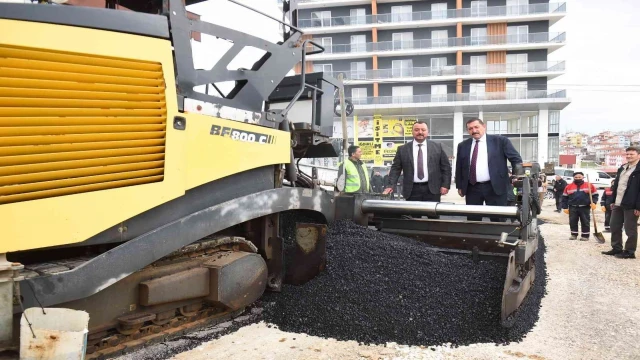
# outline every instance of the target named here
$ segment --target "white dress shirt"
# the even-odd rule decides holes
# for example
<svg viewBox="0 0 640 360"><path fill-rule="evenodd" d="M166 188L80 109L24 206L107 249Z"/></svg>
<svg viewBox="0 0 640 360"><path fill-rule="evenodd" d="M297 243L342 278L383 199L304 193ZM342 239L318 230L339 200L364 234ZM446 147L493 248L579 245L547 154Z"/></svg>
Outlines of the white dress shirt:
<svg viewBox="0 0 640 360"><path fill-rule="evenodd" d="M423 162L424 176L423 180L418 178L418 159L419 143L414 140L413 143L413 155L414 175L413 182L416 183L428 182L428 178L427 155L427 140L423 141L421 146L422 150Z"/></svg>
<svg viewBox="0 0 640 360"><path fill-rule="evenodd" d="M490 181L490 177L488 161L488 155L486 133L479 140L478 146L479 146L478 150L476 166L476 182L483 182ZM469 160L469 164L471 165L474 149L476 145L476 139L472 138L472 143Z"/></svg>

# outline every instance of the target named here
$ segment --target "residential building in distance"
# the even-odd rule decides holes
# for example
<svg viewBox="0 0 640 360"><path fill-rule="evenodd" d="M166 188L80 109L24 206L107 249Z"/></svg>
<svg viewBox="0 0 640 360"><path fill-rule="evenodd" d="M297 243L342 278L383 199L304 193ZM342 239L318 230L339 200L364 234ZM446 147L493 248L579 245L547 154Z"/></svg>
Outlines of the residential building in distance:
<svg viewBox="0 0 640 360"><path fill-rule="evenodd" d="M607 167L611 167L618 168L623 165L626 161L626 152L622 151L618 151L614 152L611 152L606 155L605 154L604 165Z"/></svg>
<svg viewBox="0 0 640 360"><path fill-rule="evenodd" d="M548 55L565 45L566 33L549 32L551 26L566 16L566 3L540 0L298 0L297 26L305 32L305 36L324 47L324 52L307 56L307 62L296 67L297 74L305 65L305 70L311 72L323 71L336 77L342 73L345 79L345 93L355 106L354 116L349 118L349 138L355 138L364 151L364 159L376 165L391 164L397 146L411 139L411 126L415 120L424 120L429 126L431 140L441 143L453 161L456 155L457 144L468 137L464 121L478 116L486 122L489 134L502 134L510 139L525 161L536 161L543 165L549 162L558 162L561 111L571 103L565 90L548 88L548 81L565 73L565 61L549 61ZM342 137L341 128L336 117L335 137Z"/></svg>
<svg viewBox="0 0 640 360"><path fill-rule="evenodd" d="M561 137L560 144L560 155L577 155L578 161L583 164L588 163L590 167L597 168L608 173L615 173L620 166L626 163L625 151L627 147L640 144L640 129L614 132L612 131L603 131L592 136L586 134L574 132L568 132Z"/></svg>

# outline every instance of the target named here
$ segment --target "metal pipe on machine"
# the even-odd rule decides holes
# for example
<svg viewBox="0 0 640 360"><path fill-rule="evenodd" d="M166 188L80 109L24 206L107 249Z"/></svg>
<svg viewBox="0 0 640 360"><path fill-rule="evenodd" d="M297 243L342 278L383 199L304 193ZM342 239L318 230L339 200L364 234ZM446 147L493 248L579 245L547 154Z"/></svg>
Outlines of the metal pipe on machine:
<svg viewBox="0 0 640 360"><path fill-rule="evenodd" d="M455 204L436 202L406 201L378 200L363 200L361 207L362 213L382 213L402 215L406 215L411 214L429 216L478 216L489 217L518 218L518 208L515 206L495 206Z"/></svg>

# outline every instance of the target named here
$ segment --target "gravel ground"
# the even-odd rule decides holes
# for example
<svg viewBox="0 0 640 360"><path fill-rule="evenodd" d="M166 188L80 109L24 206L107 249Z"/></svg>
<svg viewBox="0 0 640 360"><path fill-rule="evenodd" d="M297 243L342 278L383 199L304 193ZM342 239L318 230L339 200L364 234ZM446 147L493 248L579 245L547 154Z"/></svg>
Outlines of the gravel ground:
<svg viewBox="0 0 640 360"><path fill-rule="evenodd" d="M541 227L541 232L545 239L548 281L546 287L546 295L542 298L539 320L523 340L500 346L492 342L473 344L454 348L446 343L441 346L411 346L389 343L376 346L363 346L354 341L343 341L283 331L262 322L242 327L237 331L200 345L190 351L176 355L173 359L222 359L226 360L245 359L313 359L515 359L567 359L640 359L640 344L636 342L640 332L640 284L639 263L635 260L622 260L602 255L600 251L610 249L609 242L601 245L592 240L588 242L569 241L568 216L553 212L553 201L545 200L541 217L545 222ZM448 195L445 201L459 201L458 195ZM601 225L604 217L600 211L597 216ZM605 233L608 241L611 234Z"/></svg>

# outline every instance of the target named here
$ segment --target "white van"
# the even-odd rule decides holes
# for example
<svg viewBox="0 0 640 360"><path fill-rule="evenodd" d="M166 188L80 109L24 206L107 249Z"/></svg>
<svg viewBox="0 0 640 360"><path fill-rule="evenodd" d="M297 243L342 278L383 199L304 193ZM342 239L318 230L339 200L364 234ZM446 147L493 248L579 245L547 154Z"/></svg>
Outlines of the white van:
<svg viewBox="0 0 640 360"><path fill-rule="evenodd" d="M604 189L611 186L611 182L614 178L602 171L595 169L587 169L579 168L571 169L555 167L555 175L559 175L569 184L573 182L573 176L574 172L580 172L584 173L586 182L588 176L588 181L592 183L599 189Z"/></svg>

